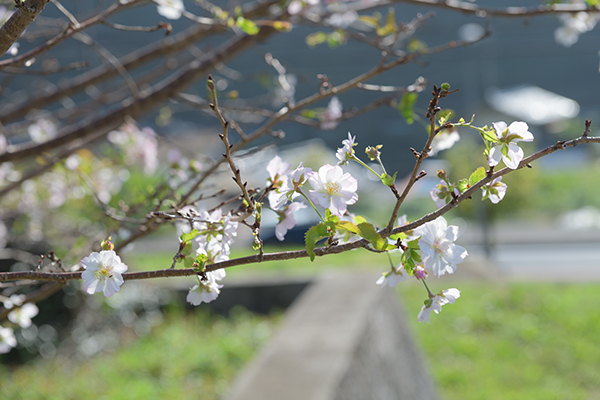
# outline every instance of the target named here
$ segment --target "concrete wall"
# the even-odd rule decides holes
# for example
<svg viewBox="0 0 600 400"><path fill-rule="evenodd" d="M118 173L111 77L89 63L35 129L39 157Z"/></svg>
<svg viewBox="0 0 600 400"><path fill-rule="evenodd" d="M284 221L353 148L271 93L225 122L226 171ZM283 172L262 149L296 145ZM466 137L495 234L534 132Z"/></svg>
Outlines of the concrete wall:
<svg viewBox="0 0 600 400"><path fill-rule="evenodd" d="M378 276L372 274L356 273L323 276L305 290L290 308L280 329L258 356L238 377L227 396L226 400L309 400L384 399L437 400L437 395L407 326L397 298L391 290L381 288L373 283Z"/></svg>

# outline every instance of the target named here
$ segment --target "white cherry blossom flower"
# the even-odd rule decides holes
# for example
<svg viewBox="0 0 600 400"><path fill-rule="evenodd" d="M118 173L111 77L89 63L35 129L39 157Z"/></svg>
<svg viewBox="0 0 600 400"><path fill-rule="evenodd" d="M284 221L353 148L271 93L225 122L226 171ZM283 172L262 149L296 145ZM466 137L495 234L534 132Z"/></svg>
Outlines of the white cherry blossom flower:
<svg viewBox="0 0 600 400"><path fill-rule="evenodd" d="M199 280L198 284L192 287L187 295L186 300L193 305L197 306L202 303L208 303L216 299L220 293L220 290L223 286L216 281L225 277L224 270L217 270L219 271L223 271L223 273L217 273L217 271L210 272L206 272L206 281Z"/></svg>
<svg viewBox="0 0 600 400"><path fill-rule="evenodd" d="M488 166L496 166L502 159L506 166L512 169L516 169L523 158L524 154L522 149L515 143L519 141L531 142L534 138L532 133L528 131L528 125L524 122L516 121L507 126L505 122L502 121L493 123L497 138L500 140L500 144L496 145L490 150L488 158Z"/></svg>
<svg viewBox="0 0 600 400"><path fill-rule="evenodd" d="M415 229L415 235L420 236L419 244L422 254L422 260L424 268L432 271L435 276L439 277L447 272L451 274L456 270L456 264L460 263L465 259L468 254L465 248L454 243L459 235L459 227L452 225L448 227L446 221L442 216L423 225Z"/></svg>
<svg viewBox="0 0 600 400"><path fill-rule="evenodd" d="M164 17L172 20L176 20L180 18L185 10L184 5L182 0L154 0L157 5L157 11L160 15Z"/></svg>
<svg viewBox="0 0 600 400"><path fill-rule="evenodd" d="M82 278L84 282L84 287L87 293L92 294L99 292L103 292L106 298L119 291L120 287L123 283L123 279L121 274L127 271L128 267L123 263L118 255L112 249L99 252L93 252L87 257L82 260L82 264L85 269L82 274Z"/></svg>
<svg viewBox="0 0 600 400"><path fill-rule="evenodd" d="M337 97L334 96L330 101L321 119L321 129L326 130L332 130L336 128L339 123L340 118L343 116L342 108L342 104Z"/></svg>
<svg viewBox="0 0 600 400"><path fill-rule="evenodd" d="M300 162L299 166L293 171L285 176L280 186L277 190L270 192L268 197L271 210L280 210L288 201L292 201L300 195L298 192L308 178L309 174L312 172L312 168L304 167L302 162Z"/></svg>
<svg viewBox="0 0 600 400"><path fill-rule="evenodd" d="M352 137L349 131L348 134L348 139L342 140L343 147L338 149L335 156L339 159L338 165L346 165L351 160L355 153L353 147L357 145L355 141L356 136Z"/></svg>
<svg viewBox="0 0 600 400"><path fill-rule="evenodd" d="M156 133L151 128L147 127L141 129L133 123L125 123L118 130L110 132L108 136L110 141L121 148L124 153L126 163L130 165L135 163L141 161L144 167L144 172L148 175L153 173L158 166L158 141L156 137Z"/></svg>
<svg viewBox="0 0 600 400"><path fill-rule="evenodd" d="M31 319L37 315L39 311L38 307L34 304L30 303L27 303L12 311L8 315L8 319L12 322L19 325L22 328L28 328L32 323Z"/></svg>
<svg viewBox="0 0 600 400"><path fill-rule="evenodd" d="M17 341L11 328L5 328L0 325L0 354L4 354L9 352L13 348L17 346Z"/></svg>
<svg viewBox="0 0 600 400"><path fill-rule="evenodd" d="M562 23L560 27L555 30L554 35L556 42L566 47L570 47L576 43L580 35L592 30L595 26L599 18L598 13L589 13L581 11L575 14L563 14L559 17Z"/></svg>
<svg viewBox="0 0 600 400"><path fill-rule="evenodd" d="M429 319L432 310L437 314L441 313L442 306L449 303L454 304L455 300L460 297L460 291L455 288L451 288L439 293L432 298L426 301L426 303L421 309L418 315L418 322L423 322L430 323Z"/></svg>
<svg viewBox="0 0 600 400"><path fill-rule="evenodd" d="M301 13L305 8L310 8L310 7L318 5L320 2L320 0L292 0L288 6L288 13L293 16L294 15Z"/></svg>
<svg viewBox="0 0 600 400"><path fill-rule="evenodd" d="M49 119L41 118L32 124L28 127L28 132L32 140L37 143L42 143L47 141L56 137L58 133L57 125Z"/></svg>
<svg viewBox="0 0 600 400"><path fill-rule="evenodd" d="M292 203L285 207L282 211L278 212L279 218L279 222L276 226L275 231L276 236L278 240L283 241L286 233L295 226L297 222L292 214L299 209L307 208L305 204L296 202L292 202Z"/></svg>
<svg viewBox="0 0 600 400"><path fill-rule="evenodd" d="M438 152L449 149L457 142L460 140L460 135L456 129L447 129L438 133L434 138L431 144L431 150L428 155L431 156L435 156Z"/></svg>
<svg viewBox="0 0 600 400"><path fill-rule="evenodd" d="M375 283L383 287L387 286L394 287L399 283L404 281L408 278L408 274L401 264L399 266L388 272L383 274Z"/></svg>
<svg viewBox="0 0 600 400"><path fill-rule="evenodd" d="M507 189L507 185L501 182L502 177L497 177L489 184L482 187L483 193L482 198L484 201L487 197L494 204L498 203L504 198Z"/></svg>
<svg viewBox="0 0 600 400"><path fill-rule="evenodd" d="M349 173L344 173L341 167L337 165L334 166L327 164L320 168L318 172L312 172L309 177L309 181L313 189L309 192L311 200L330 210L333 215L341 216L347 211L347 205L355 204L358 199L357 188L358 184L356 179L352 177Z"/></svg>
<svg viewBox="0 0 600 400"><path fill-rule="evenodd" d="M435 203L437 208L440 208L444 206L452 200L453 196L447 184L444 180L440 180L440 182L430 191L430 195L432 199ZM455 196L461 195L457 188L453 188L452 192L453 192Z"/></svg>
<svg viewBox="0 0 600 400"><path fill-rule="evenodd" d="M210 247L203 250L221 253L221 255L228 255L230 246L234 240L233 238L237 235L238 222L232 221L232 215L229 213L223 217L222 209L219 208L210 213L204 210L200 212L197 222L194 223L194 228L201 232L195 239L200 246L205 246L210 242L214 242ZM222 250L217 249L218 246L223 246Z"/></svg>

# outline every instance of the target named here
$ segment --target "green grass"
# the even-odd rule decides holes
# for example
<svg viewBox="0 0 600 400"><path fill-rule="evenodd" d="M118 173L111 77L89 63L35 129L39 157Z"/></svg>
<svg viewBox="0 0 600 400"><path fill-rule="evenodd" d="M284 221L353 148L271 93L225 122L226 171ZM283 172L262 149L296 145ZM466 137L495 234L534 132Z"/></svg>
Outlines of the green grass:
<svg viewBox="0 0 600 400"><path fill-rule="evenodd" d="M134 341L124 342L111 354L104 354L87 360L79 361L59 356L51 360L38 361L13 370L0 364L0 396L3 400L22 399L34 400L41 399L108 399L113 400L158 399L215 399L224 393L239 370L268 339L277 319L254 315L237 309L229 319L210 315L203 310L192 313L172 312L168 313L163 323L146 336Z"/></svg>
<svg viewBox="0 0 600 400"><path fill-rule="evenodd" d="M446 400L465 400L600 399L600 346L598 342L600 327L598 284L510 284L499 286L481 283L455 284L461 291L461 296L454 305L445 305L439 315L431 314L431 325L418 324L415 317L425 298L424 290L417 285L406 285L401 294L415 335L426 356L430 370L442 398Z"/></svg>

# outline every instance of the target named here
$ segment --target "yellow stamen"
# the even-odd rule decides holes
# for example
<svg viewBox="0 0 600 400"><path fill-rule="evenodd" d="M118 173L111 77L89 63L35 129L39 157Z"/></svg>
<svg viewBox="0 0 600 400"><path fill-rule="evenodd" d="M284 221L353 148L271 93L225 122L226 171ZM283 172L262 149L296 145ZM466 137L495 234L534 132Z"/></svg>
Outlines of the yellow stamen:
<svg viewBox="0 0 600 400"><path fill-rule="evenodd" d="M333 195L339 192L340 190L339 184L337 183L331 182L327 182L325 185L325 190L329 195Z"/></svg>

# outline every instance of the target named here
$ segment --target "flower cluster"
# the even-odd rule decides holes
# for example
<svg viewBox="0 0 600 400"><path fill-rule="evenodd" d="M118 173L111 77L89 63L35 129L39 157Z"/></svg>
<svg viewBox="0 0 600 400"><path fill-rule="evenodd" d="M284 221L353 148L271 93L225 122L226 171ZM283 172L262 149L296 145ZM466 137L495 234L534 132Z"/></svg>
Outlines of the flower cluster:
<svg viewBox="0 0 600 400"><path fill-rule="evenodd" d="M566 47L572 47L578 40L580 35L593 29L600 18L599 13L578 12L574 14L561 14L559 17L562 24L560 27L555 30L554 35L556 42ZM585 4L583 0L579 0L579 4Z"/></svg>
<svg viewBox="0 0 600 400"><path fill-rule="evenodd" d="M204 210L199 213L199 216L192 226L199 231L199 235L196 236L195 240L198 245L197 254L202 254L207 256L207 262L212 263L229 260L229 256L234 237L237 236L238 222L233 221L231 214L223 215L222 210L219 208L210 213Z"/></svg>
<svg viewBox="0 0 600 400"><path fill-rule="evenodd" d="M267 169L269 176L266 183L272 187L268 196L270 208L278 213L279 221L276 227L276 236L279 240L283 240L286 232L297 224L293 213L307 206L295 200L301 197L321 206L337 216L343 216L347 211L347 206L355 203L358 199L357 189L358 187L357 180L348 173L344 173L342 168L337 165L324 165L316 172L300 163L294 171L289 170L289 163L283 162L280 157L276 156L269 162ZM308 181L312 187L308 197L302 192L302 187ZM353 140L350 136L348 141L344 141L345 146L353 147Z"/></svg>
<svg viewBox="0 0 600 400"><path fill-rule="evenodd" d="M436 295L431 294L425 282L430 272L438 278L446 273L453 274L458 264L464 261L468 254L464 248L454 243L459 237L459 228L452 225L448 226L446 221L443 217L439 217L415 229L410 237L411 241L417 241L420 255L410 260L420 262L407 270L408 261L405 265L401 264L385 273L375 282L379 285L393 287L406 280L411 276L423 282L427 288L429 296L418 315L418 322L429 322L430 311L440 312L443 305L448 303L452 304L460 296L460 292L454 288L445 290Z"/></svg>
<svg viewBox="0 0 600 400"><path fill-rule="evenodd" d="M123 150L125 157L125 162L130 165L135 163L141 161L144 167L145 174L152 174L158 166L158 143L155 132L148 127L139 130L138 126L132 123L126 123L121 126L119 130L110 132L108 136L109 140Z"/></svg>
<svg viewBox="0 0 600 400"><path fill-rule="evenodd" d="M206 280L198 278L198 284L192 287L187 295L186 300L193 305L197 306L204 302L204 303L208 303L216 299L220 293L220 289L224 286L216 282L223 279L226 275L224 269L214 271L205 273Z"/></svg>

